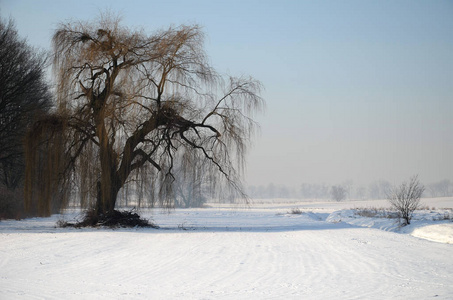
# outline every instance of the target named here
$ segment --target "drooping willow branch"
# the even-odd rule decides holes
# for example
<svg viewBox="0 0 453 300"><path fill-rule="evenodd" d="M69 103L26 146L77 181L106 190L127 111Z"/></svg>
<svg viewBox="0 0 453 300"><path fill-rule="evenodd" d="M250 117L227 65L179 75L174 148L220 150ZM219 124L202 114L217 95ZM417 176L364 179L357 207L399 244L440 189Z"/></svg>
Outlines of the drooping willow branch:
<svg viewBox="0 0 453 300"><path fill-rule="evenodd" d="M219 195L225 194L219 188L222 181L240 193L240 171L244 162L247 146L257 124L252 119L254 112L262 110L264 103L259 94L261 87L259 82L251 78L229 78L225 81L209 64L203 46L204 37L200 27L196 25L173 27L148 35L141 31L132 31L121 26L119 20L111 16L103 16L96 22L82 22L61 24L53 36L54 54L54 70L57 88L58 109L55 114L56 119L65 120L57 136L49 133L54 129L50 126L40 128L42 134L30 133L29 148L29 174L33 173L53 155L36 155L37 144L43 139L49 141L41 146L44 151L49 147L62 158L44 168L43 185L50 196L49 187L55 187L71 197L79 197L82 204L91 206L99 213L111 213L115 207L120 190L135 190L138 196L147 194L153 204L156 198L161 205L171 206L174 198L175 186L179 180L187 180L186 174L196 174L197 186L204 180ZM41 189L29 176L28 197L32 200L33 190ZM54 181L55 174L62 174L64 181Z"/></svg>

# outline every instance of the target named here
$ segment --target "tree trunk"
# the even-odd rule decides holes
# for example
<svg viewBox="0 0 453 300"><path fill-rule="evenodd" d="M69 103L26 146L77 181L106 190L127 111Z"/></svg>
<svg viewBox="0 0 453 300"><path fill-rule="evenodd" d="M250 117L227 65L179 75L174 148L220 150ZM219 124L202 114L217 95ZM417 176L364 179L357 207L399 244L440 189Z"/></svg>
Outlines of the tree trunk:
<svg viewBox="0 0 453 300"><path fill-rule="evenodd" d="M116 156L113 147L109 141L108 133L105 127L104 120L101 113L96 120L96 129L100 147L99 155L101 171L100 177L97 188L98 189L97 196L96 210L98 215L103 214L109 214L113 213L118 193L121 187L120 181L118 178Z"/></svg>
<svg viewBox="0 0 453 300"><path fill-rule="evenodd" d="M97 194L96 205L95 207L97 215L107 215L112 214L115 208L116 201L118 193L121 187L114 183L109 184L108 182L104 182L98 181L97 186Z"/></svg>

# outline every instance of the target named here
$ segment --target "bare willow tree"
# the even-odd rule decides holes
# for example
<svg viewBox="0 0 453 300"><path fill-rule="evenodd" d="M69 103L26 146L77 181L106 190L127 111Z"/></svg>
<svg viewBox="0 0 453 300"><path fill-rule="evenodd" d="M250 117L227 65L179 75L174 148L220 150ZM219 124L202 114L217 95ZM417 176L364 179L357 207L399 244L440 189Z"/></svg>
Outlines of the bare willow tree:
<svg viewBox="0 0 453 300"><path fill-rule="evenodd" d="M210 187L218 191L222 182L241 194L240 176L247 147L256 127L253 116L263 108L264 103L259 94L262 85L252 78L222 78L209 64L203 45L204 38L201 29L197 25L173 27L149 35L142 31L131 30L121 26L119 18L104 14L96 22L74 22L60 25L53 36L54 60L54 71L57 84L58 109L52 120L41 120L30 133L27 145L29 155L27 173L34 174L39 158L33 154L43 140L47 141L47 174L42 178L44 187L53 186L61 190L40 189L41 201L49 201L49 195L56 193L67 199L68 192L76 195L83 206L93 208L98 215L113 213L121 189L134 191L136 195L143 195L139 190L151 191L146 198L164 205L173 205L174 183L178 176L191 176L194 167L201 166L210 174ZM28 203L31 204L36 187L31 179L26 190Z"/></svg>

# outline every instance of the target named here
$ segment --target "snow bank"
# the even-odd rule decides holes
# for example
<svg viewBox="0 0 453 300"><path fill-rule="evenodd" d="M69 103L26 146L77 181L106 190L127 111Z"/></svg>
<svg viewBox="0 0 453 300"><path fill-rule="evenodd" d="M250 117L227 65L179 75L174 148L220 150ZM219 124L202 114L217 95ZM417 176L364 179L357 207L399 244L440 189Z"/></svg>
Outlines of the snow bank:
<svg viewBox="0 0 453 300"><path fill-rule="evenodd" d="M431 241L444 243L453 244L453 223L445 223L441 224L430 225L414 229L411 235L420 238L426 239Z"/></svg>
<svg viewBox="0 0 453 300"><path fill-rule="evenodd" d="M368 217L360 215L356 209L347 209L333 212L326 219L327 222L336 223L343 222L351 225L372 228L376 228L382 230L409 234L416 237L436 242L453 244L453 224L451 221L453 214L452 210L423 210L415 212L410 225L402 227L398 219L393 217L388 216L392 214L384 211L378 212L373 211L374 217Z"/></svg>

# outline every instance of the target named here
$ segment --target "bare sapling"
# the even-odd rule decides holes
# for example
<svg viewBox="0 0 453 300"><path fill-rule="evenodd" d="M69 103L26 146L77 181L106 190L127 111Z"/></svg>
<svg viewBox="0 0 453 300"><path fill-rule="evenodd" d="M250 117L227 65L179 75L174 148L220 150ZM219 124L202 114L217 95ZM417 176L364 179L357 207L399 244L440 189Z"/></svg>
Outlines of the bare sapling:
<svg viewBox="0 0 453 300"><path fill-rule="evenodd" d="M403 225L409 225L411 220L413 216L414 211L418 209L420 205L420 199L425 189L423 185L419 181L417 174L411 178L408 182L403 182L400 186L393 188L389 195L388 194L388 199L391 205L397 212L400 220L403 220Z"/></svg>

